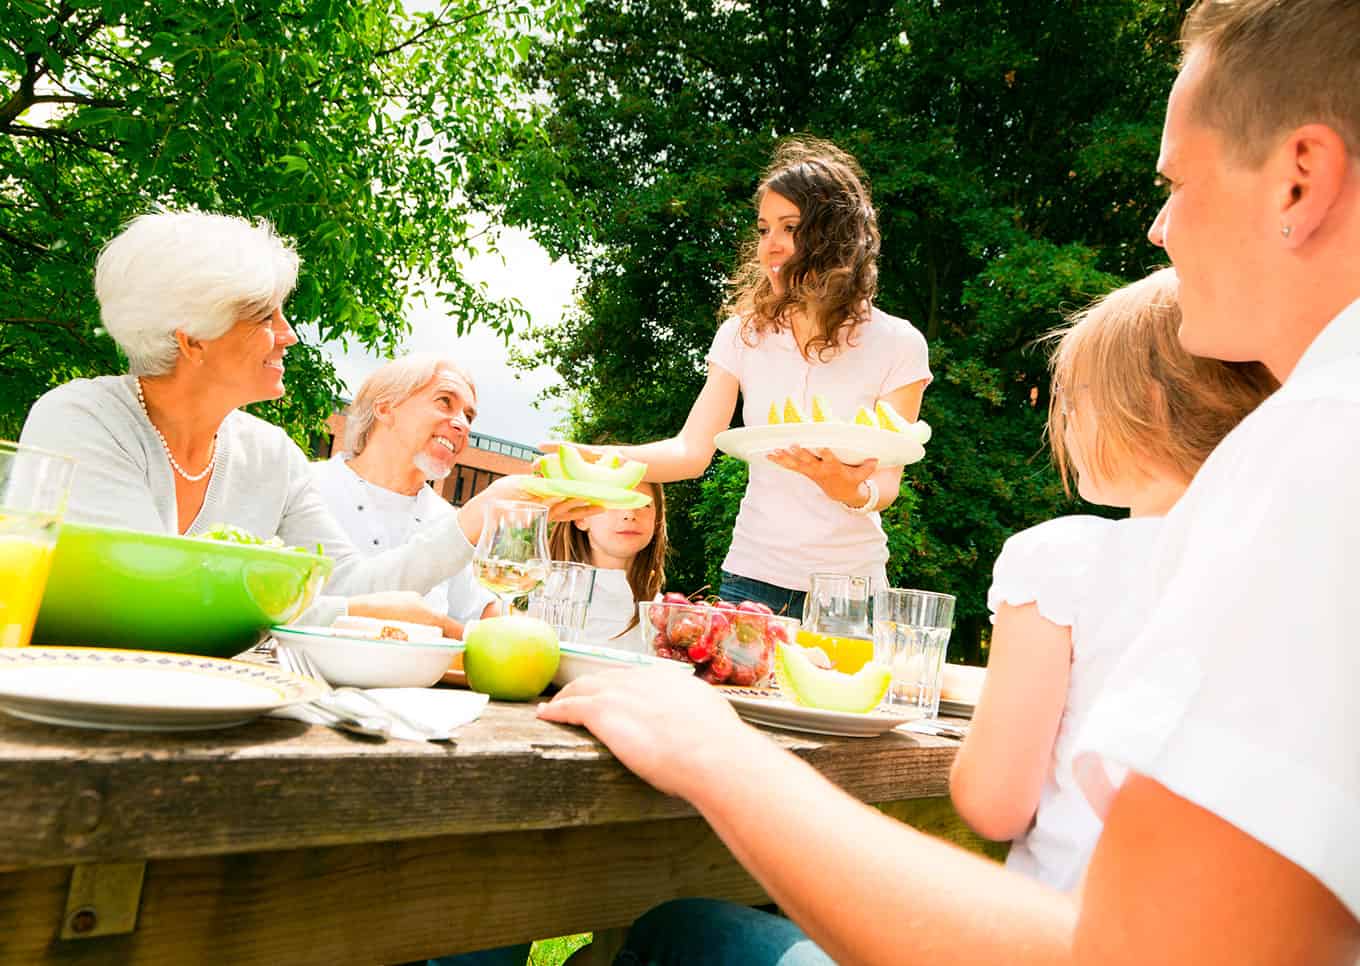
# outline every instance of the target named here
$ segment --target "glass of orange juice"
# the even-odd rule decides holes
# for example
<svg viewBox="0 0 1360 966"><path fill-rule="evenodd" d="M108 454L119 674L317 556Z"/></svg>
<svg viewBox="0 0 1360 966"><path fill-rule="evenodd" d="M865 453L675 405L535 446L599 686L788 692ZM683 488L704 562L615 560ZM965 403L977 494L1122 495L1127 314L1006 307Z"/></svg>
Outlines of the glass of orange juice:
<svg viewBox="0 0 1360 966"><path fill-rule="evenodd" d="M23 647L29 642L47 579L75 462L67 457L0 440L0 647Z"/></svg>
<svg viewBox="0 0 1360 966"><path fill-rule="evenodd" d="M866 577L827 573L811 574L809 590L805 598L802 628L796 635L797 642L804 647L818 647L825 653L836 670L850 674L857 673L873 656L873 643L869 617L870 583Z"/></svg>

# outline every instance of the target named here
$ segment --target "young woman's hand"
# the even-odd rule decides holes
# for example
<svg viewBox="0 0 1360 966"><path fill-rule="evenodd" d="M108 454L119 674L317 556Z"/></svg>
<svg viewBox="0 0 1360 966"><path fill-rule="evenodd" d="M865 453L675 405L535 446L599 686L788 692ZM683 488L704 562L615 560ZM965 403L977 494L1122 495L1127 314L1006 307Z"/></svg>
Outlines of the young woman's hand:
<svg viewBox="0 0 1360 966"><path fill-rule="evenodd" d="M860 486L876 472L879 461L872 459L853 466L840 461L829 449L823 448L812 450L794 444L786 448L771 451L766 458L777 465L802 474L814 482L830 498L847 506L857 508L864 504L866 495Z"/></svg>
<svg viewBox="0 0 1360 966"><path fill-rule="evenodd" d="M663 792L687 798L731 763L738 768L750 749L771 749L768 740L739 720L728 701L713 687L695 678L656 668L605 672L578 678L566 686L549 702L538 706L540 719L587 727L627 767Z"/></svg>

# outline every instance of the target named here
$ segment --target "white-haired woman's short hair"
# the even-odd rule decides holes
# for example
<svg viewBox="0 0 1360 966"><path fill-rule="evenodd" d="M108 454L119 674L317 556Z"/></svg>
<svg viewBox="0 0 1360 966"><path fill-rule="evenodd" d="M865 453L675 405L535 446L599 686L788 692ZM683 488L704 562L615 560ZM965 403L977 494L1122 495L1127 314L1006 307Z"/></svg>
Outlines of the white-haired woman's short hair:
<svg viewBox="0 0 1360 966"><path fill-rule="evenodd" d="M447 370L467 385L475 401L476 387L469 374L455 362L438 354L417 353L389 362L371 374L364 382L346 412L345 431L343 449L350 456L358 456L366 445L376 419L376 407L382 404L397 406L404 402L434 378L442 370Z"/></svg>
<svg viewBox="0 0 1360 966"><path fill-rule="evenodd" d="M161 211L136 217L103 248L96 265L95 288L104 327L127 356L131 373L142 376L164 375L174 369L178 357L177 330L199 340L217 339L242 320L262 319L282 304L296 283L300 259L289 240L277 235L270 222L196 211Z"/></svg>

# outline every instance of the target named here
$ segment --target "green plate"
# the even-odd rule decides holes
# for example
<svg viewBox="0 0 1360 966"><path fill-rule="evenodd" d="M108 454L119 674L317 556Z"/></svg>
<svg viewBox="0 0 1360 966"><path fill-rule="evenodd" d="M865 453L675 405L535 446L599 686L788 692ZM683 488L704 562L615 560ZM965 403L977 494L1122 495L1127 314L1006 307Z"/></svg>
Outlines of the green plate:
<svg viewBox="0 0 1360 966"><path fill-rule="evenodd" d="M33 643L132 648L225 657L252 647L271 625L292 621L313 601L333 566L324 556L274 548L65 523L61 529L51 571L34 632Z"/></svg>
<svg viewBox="0 0 1360 966"><path fill-rule="evenodd" d="M651 503L651 497L638 491L604 484L558 479L546 479L538 477L528 477L520 485L525 492L541 498L560 497L583 500L592 504L611 509L636 509Z"/></svg>

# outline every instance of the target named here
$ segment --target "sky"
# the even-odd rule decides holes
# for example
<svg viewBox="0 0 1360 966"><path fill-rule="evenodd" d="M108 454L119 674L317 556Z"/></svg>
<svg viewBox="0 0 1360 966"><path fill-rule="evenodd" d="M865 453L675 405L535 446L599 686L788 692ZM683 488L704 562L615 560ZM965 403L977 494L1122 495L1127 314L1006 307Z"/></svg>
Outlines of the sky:
<svg viewBox="0 0 1360 966"><path fill-rule="evenodd" d="M445 316L437 299L431 297L429 306L413 305L409 315L412 331L401 347L404 352L446 352L468 370L477 384L478 412L473 431L531 445L555 438L552 428L561 417L553 404L534 405L544 388L562 383L556 372L545 366L528 373L508 366L508 350L502 338L488 328L475 326L469 334L458 338L452 321ZM504 228L498 240L499 253L481 255L466 263L465 274L469 281L485 283L491 298L518 297L536 326L557 322L570 305L577 275L573 266L564 260L555 262L525 231ZM351 397L365 378L388 359L353 346L346 352L338 342L322 344Z"/></svg>

